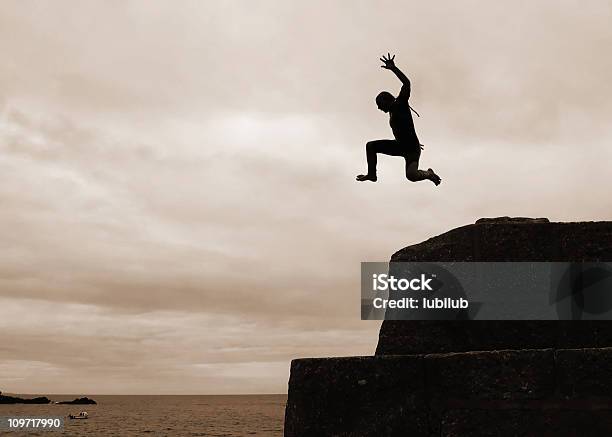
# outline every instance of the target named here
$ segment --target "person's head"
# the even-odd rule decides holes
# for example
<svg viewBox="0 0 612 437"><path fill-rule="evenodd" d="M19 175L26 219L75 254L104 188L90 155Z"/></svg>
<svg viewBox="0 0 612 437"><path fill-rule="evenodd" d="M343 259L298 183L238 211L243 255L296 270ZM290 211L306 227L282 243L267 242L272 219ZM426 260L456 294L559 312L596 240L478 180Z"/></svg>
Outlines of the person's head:
<svg viewBox="0 0 612 437"><path fill-rule="evenodd" d="M377 95L376 99L376 103L379 109L385 113L389 112L390 109L395 99L392 94L386 91L382 91Z"/></svg>

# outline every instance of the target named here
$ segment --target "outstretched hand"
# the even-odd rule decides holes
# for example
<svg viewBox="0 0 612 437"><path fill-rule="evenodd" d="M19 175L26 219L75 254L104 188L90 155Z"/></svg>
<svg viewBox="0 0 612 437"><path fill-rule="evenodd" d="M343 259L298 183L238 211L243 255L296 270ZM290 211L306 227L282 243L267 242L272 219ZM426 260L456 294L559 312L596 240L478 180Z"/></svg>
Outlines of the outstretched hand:
<svg viewBox="0 0 612 437"><path fill-rule="evenodd" d="M395 67L394 61L395 55L391 56L389 52L385 58L384 54L380 59L383 63L384 65L381 66L381 68L389 69L390 70L394 68L396 68Z"/></svg>

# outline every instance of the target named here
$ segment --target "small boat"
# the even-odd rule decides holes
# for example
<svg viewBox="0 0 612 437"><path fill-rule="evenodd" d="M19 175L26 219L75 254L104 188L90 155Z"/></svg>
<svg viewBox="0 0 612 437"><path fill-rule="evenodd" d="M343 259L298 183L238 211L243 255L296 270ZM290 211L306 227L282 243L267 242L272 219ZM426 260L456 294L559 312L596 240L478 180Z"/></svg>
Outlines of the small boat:
<svg viewBox="0 0 612 437"><path fill-rule="evenodd" d="M88 419L88 413L84 411L83 411L76 415L70 414L68 417L69 419L78 420Z"/></svg>

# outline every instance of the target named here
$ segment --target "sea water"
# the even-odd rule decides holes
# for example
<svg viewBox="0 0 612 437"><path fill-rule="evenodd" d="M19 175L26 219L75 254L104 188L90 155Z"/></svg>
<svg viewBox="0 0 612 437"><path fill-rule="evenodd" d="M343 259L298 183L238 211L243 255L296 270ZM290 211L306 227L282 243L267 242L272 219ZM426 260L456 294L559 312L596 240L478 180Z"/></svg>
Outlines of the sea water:
<svg viewBox="0 0 612 437"><path fill-rule="evenodd" d="M63 431L52 431L2 432L10 436L126 436L146 435L157 436L212 436L223 437L256 436L276 437L282 436L286 395L178 396L123 396L87 395L97 401L99 405L0 405L0 417L35 416L61 416L65 418ZM87 411L90 417L86 420L67 420L68 414L77 414L81 411ZM45 395L54 401L75 399L81 395Z"/></svg>

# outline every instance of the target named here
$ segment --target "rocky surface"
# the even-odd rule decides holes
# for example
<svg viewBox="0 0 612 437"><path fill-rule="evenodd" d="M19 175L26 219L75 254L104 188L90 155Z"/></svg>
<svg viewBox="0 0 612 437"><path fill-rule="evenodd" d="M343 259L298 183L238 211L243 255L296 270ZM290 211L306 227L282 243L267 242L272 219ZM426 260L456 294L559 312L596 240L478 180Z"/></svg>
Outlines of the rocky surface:
<svg viewBox="0 0 612 437"><path fill-rule="evenodd" d="M488 351L421 355L360 357L293 360L286 415L285 436L455 436L478 435L505 436L525 435L610 435L612 428L612 348L591 349Z"/></svg>
<svg viewBox="0 0 612 437"><path fill-rule="evenodd" d="M475 224L463 226L429 239L424 242L406 247L393 254L391 261L434 261L438 262L451 261L612 261L612 222L581 222L565 223L551 222L543 218L534 219L501 217L476 220Z"/></svg>
<svg viewBox="0 0 612 437"><path fill-rule="evenodd" d="M478 220L475 224L455 229L421 243L401 249L392 256L391 262L432 261L612 261L612 222L551 223L545 218L534 219L502 217ZM506 349L595 347L612 346L612 323L601 321L486 321L389 321L382 322L376 354L404 354Z"/></svg>
<svg viewBox="0 0 612 437"><path fill-rule="evenodd" d="M612 435L612 323L599 321L386 321L382 324L376 355L371 357L301 359L292 361L284 436L459 436L474 435L513 436L517 435L552 436ZM398 251L391 261L612 261L612 222L551 223L547 219L502 218L484 219Z"/></svg>
<svg viewBox="0 0 612 437"><path fill-rule="evenodd" d="M483 320L469 321L428 321L384 321L379 332L379 341L375 354L384 355L435 353L483 350L553 348L612 347L612 323L608 321L487 321Z"/></svg>
<svg viewBox="0 0 612 437"><path fill-rule="evenodd" d="M14 396L0 395L0 404L48 404L52 402L49 398L45 397L37 397L28 399ZM97 404L96 401L87 397L82 397L69 401L65 401L55 402L55 404L80 405L88 405Z"/></svg>
<svg viewBox="0 0 612 437"><path fill-rule="evenodd" d="M62 401L56 403L58 404L81 405L83 405L98 404L95 400L85 397L82 398L78 398L71 401Z"/></svg>
<svg viewBox="0 0 612 437"><path fill-rule="evenodd" d="M420 435L427 430L427 413L422 407L426 402L423 357L412 356L382 357L360 357L293 360L291 368L291 377L289 385L289 397L286 409L285 436L333 436L337 435L390 436Z"/></svg>
<svg viewBox="0 0 612 437"><path fill-rule="evenodd" d="M46 397L39 397L28 399L17 397L10 396L0 395L0 404L49 404L51 401Z"/></svg>

